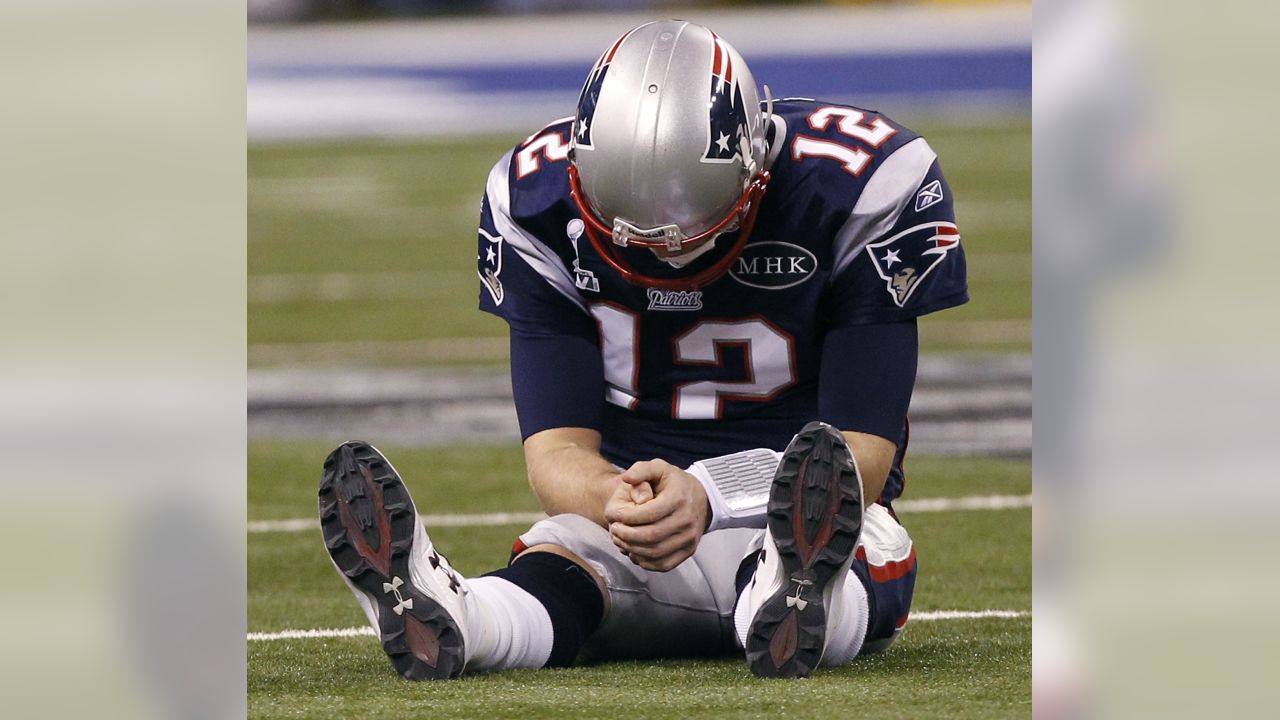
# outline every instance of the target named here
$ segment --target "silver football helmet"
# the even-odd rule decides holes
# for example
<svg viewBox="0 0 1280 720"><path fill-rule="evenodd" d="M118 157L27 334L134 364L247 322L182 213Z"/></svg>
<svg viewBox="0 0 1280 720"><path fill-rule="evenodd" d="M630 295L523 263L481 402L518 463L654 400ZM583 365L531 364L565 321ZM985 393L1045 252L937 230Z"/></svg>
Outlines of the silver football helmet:
<svg viewBox="0 0 1280 720"><path fill-rule="evenodd" d="M706 285L724 273L745 245L770 176L765 168L767 116L761 110L754 78L738 51L707 28L683 20L644 24L623 35L598 59L581 91L570 146L569 184L591 241L601 256L633 284L670 289L687 289ZM635 248L645 248L674 266L689 268L681 277L658 277L637 267ZM709 254L717 236L738 230L734 244ZM709 257L694 265L692 260L706 253Z"/></svg>

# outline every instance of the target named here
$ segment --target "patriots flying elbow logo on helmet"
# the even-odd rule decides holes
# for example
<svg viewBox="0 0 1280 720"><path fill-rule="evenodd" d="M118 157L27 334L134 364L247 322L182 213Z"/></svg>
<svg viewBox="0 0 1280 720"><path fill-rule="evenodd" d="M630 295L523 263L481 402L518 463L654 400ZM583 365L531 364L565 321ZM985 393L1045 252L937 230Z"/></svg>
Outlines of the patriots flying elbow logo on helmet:
<svg viewBox="0 0 1280 720"><path fill-rule="evenodd" d="M709 107L708 144L703 158L703 162L724 163L745 160L749 162L752 157L749 141L750 133L747 123L747 114L739 82L735 77L732 58L719 37L712 33L714 40L714 49Z"/></svg>
<svg viewBox="0 0 1280 720"><path fill-rule="evenodd" d="M903 307L921 283L945 258L948 253L959 246L960 237L957 225L947 222L931 222L915 226L880 242L869 245L867 249L877 272L886 282L886 288L898 307Z"/></svg>
<svg viewBox="0 0 1280 720"><path fill-rule="evenodd" d="M600 57L590 73L579 97L573 131L574 135L573 144L577 147L593 150L591 129L594 122L596 108L601 90L610 65L620 46L632 31L628 31L616 40L614 44Z"/></svg>

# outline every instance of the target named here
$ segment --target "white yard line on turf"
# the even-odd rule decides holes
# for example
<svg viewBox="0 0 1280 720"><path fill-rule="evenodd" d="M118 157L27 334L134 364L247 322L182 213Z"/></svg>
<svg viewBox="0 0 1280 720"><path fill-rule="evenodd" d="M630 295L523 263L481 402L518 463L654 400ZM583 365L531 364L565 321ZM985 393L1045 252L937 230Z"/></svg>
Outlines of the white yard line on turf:
<svg viewBox="0 0 1280 720"><path fill-rule="evenodd" d="M342 638L364 636L377 636L371 626L361 626L361 627L327 629L301 630L286 630L272 633L264 632L252 632L247 634L247 641L271 641L297 639L321 639Z"/></svg>
<svg viewBox="0 0 1280 720"><path fill-rule="evenodd" d="M247 634L247 641L271 641L301 639L329 639L371 636L377 636L372 627L368 626L347 628L302 630L295 629L276 632L256 632ZM1030 611L998 610L964 611L954 610L916 612L910 615L910 621L919 622L983 619L1011 619L1029 617Z"/></svg>
<svg viewBox="0 0 1280 720"><path fill-rule="evenodd" d="M1027 508L1032 506L1032 495L1015 496L1009 495L991 495L989 496L973 496L946 498L924 498L900 500L893 504L895 512L937 512L975 510L997 510Z"/></svg>
<svg viewBox="0 0 1280 720"><path fill-rule="evenodd" d="M423 515L419 517L428 528L446 527L498 526L535 523L547 517L543 512L500 512L498 513ZM249 533L318 531L319 523L318 518L294 518L282 520L249 521L248 526Z"/></svg>
<svg viewBox="0 0 1280 720"><path fill-rule="evenodd" d="M948 498L923 498L897 501L894 505L895 511L907 513L1015 509L1031 507L1032 495L992 495ZM545 518L545 514L538 512L502 512L498 513L426 515L420 517L427 527L463 527L531 524ZM303 532L318 530L318 520L314 518L293 518L291 519L250 521L247 525L248 533Z"/></svg>
<svg viewBox="0 0 1280 720"><path fill-rule="evenodd" d="M954 610L943 610L939 611L928 611L910 614L910 621L966 620L973 619L1009 619L1030 617L1031 613L1027 611L1000 610L964 611ZM368 629L372 632L372 628Z"/></svg>

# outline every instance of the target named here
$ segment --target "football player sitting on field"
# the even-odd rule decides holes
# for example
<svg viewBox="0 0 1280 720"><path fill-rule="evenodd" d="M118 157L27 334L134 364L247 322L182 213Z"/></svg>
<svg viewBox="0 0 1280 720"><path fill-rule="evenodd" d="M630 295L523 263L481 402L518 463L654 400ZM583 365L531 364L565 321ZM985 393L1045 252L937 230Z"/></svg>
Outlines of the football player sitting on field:
<svg viewBox="0 0 1280 720"><path fill-rule="evenodd" d="M388 460L367 443L345 443L325 460L319 506L326 548L374 627L397 672L409 679L449 679L463 672L566 665L600 659L739 654L760 677L800 677L891 645L907 621L917 569L913 544L891 507L903 489L908 407L918 362L917 316L967 302L965 266L949 188L927 140L874 111L804 99L760 100L752 73L735 49L704 26L670 20L636 27L608 47L587 76L574 116L550 124L501 157L487 179L479 226L480 307L509 323L512 383L531 487L548 516L518 538L507 566L478 578L463 578L433 545L401 480Z"/></svg>

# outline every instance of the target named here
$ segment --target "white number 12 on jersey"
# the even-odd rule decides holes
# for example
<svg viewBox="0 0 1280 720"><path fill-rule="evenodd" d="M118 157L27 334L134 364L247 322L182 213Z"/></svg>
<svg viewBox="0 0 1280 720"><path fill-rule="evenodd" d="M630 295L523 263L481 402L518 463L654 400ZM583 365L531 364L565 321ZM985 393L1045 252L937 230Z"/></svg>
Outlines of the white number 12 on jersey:
<svg viewBox="0 0 1280 720"><path fill-rule="evenodd" d="M864 124L865 113L851 108L835 107L823 107L808 116L808 125L815 130L826 130L833 120L837 120L837 129L840 134L853 139L873 149L877 149L898 132L882 118L876 116L870 124ZM792 158L798 161L808 157L827 158L840 162L844 171L856 177L862 173L871 160L871 155L861 148L852 148L837 142L796 134L792 142Z"/></svg>
<svg viewBox="0 0 1280 720"><path fill-rule="evenodd" d="M706 366L709 370L723 370L722 348L730 346L742 347L747 377L741 380L701 380L677 385L672 396L672 417L676 419L713 419L722 417L724 400L763 401L771 399L795 382L796 372L793 340L789 335L761 318L738 320L708 320L698 323L673 341L673 362L682 365ZM593 304L590 309L600 328L606 385L606 401L633 410L638 400L637 384L639 367L637 347L640 320L637 314L613 305Z"/></svg>

